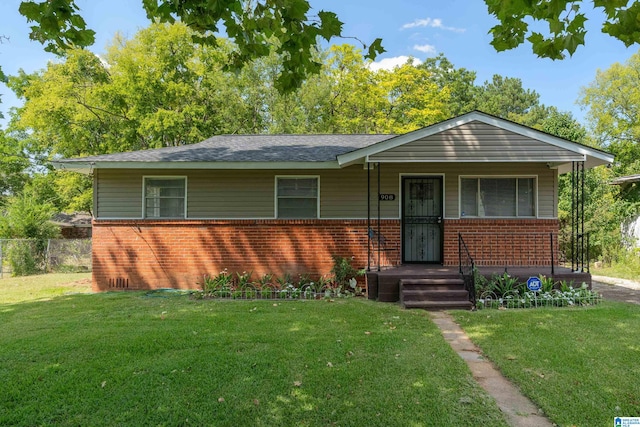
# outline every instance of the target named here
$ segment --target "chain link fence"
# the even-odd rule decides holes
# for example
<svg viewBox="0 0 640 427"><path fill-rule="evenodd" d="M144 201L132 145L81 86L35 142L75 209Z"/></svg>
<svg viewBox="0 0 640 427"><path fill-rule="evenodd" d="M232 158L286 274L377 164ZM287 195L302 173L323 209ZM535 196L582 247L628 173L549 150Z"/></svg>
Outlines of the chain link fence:
<svg viewBox="0 0 640 427"><path fill-rule="evenodd" d="M19 276L33 274L53 272L84 272L91 271L92 266L91 245L91 239L50 239L46 240L24 239L0 239L0 278L6 275Z"/></svg>

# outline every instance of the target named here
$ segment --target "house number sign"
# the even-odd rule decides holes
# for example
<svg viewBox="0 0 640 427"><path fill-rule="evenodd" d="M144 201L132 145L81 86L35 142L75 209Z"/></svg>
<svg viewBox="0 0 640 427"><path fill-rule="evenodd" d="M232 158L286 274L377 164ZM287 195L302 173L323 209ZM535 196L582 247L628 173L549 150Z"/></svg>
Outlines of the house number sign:
<svg viewBox="0 0 640 427"><path fill-rule="evenodd" d="M395 199L395 194L388 194L383 193L379 194L379 200L382 201L394 201Z"/></svg>

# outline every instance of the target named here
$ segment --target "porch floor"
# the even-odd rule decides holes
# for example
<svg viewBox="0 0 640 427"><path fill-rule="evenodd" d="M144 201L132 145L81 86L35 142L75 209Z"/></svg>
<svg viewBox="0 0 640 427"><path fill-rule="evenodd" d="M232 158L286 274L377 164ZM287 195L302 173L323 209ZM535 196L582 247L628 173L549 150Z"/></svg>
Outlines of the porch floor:
<svg viewBox="0 0 640 427"><path fill-rule="evenodd" d="M385 268L380 271L372 270L366 272L367 282L368 298L386 302L394 302L399 301L399 281L403 279L459 279L460 275L458 266L446 266L434 264L404 264L398 266ZM552 275L550 266L537 266L535 267L508 267L506 270L510 276L517 277L520 282L526 282L529 277L537 277L541 275L552 277L557 281L573 282L577 284L587 283L591 287L591 273L572 272L570 268L556 266ZM502 275L505 271L504 266L480 266L476 268L485 278L490 278L495 274Z"/></svg>

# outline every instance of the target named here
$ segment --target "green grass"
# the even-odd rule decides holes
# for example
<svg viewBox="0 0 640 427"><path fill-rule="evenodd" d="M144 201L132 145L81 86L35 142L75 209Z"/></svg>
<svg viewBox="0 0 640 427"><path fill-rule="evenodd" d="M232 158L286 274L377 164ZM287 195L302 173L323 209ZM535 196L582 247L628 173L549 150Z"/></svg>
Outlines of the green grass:
<svg viewBox="0 0 640 427"><path fill-rule="evenodd" d="M61 295L77 293L86 293L91 292L91 273L59 273L54 274L14 277L4 276L0 281L0 304L14 303L28 301L49 299Z"/></svg>
<svg viewBox="0 0 640 427"><path fill-rule="evenodd" d="M328 301L230 301L194 300L180 294L128 292L60 296L44 300L36 293L29 302L21 291L0 281L0 362L0 425L129 425L302 426L385 426L506 425L495 403L474 383L464 362L452 351L424 311L402 311L398 306L359 299ZM5 299L15 291L22 295Z"/></svg>
<svg viewBox="0 0 640 427"><path fill-rule="evenodd" d="M610 264L606 264L597 269L595 263L591 266L591 271L592 274L638 281L640 277L640 252L636 251L629 251L621 250L616 261L614 261Z"/></svg>
<svg viewBox="0 0 640 427"><path fill-rule="evenodd" d="M640 277L640 267L637 262L635 263L614 263L609 266L604 266L600 268L591 267L591 273L595 275L620 278L625 279L638 281Z"/></svg>
<svg viewBox="0 0 640 427"><path fill-rule="evenodd" d="M615 416L640 416L640 307L629 304L607 302L591 308L514 310L466 312L454 312L454 316L470 337L499 368L508 377L556 423L561 426L611 426Z"/></svg>

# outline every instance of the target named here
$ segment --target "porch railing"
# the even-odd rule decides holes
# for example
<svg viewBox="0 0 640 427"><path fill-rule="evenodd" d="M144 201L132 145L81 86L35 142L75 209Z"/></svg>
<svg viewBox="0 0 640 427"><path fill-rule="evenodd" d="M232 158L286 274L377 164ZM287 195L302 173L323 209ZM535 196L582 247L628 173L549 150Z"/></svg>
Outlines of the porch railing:
<svg viewBox="0 0 640 427"><path fill-rule="evenodd" d="M502 267L506 273L511 267L549 267L551 275L555 274L555 268L563 261L560 255L558 241L558 233L540 233L524 232L520 233L482 232L468 232L463 234L466 247L473 256L476 266L485 266Z"/></svg>
<svg viewBox="0 0 640 427"><path fill-rule="evenodd" d="M475 265L474 260L469 251L460 232L458 234L459 271L463 278L464 282L465 290L467 290L469 294L469 299L473 305L474 310L476 306L475 272Z"/></svg>

